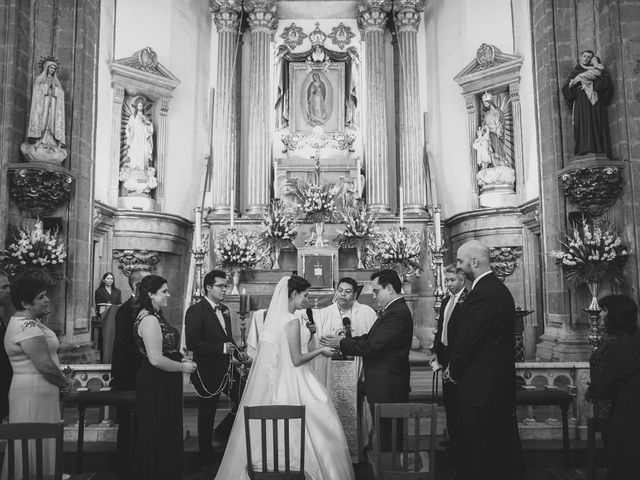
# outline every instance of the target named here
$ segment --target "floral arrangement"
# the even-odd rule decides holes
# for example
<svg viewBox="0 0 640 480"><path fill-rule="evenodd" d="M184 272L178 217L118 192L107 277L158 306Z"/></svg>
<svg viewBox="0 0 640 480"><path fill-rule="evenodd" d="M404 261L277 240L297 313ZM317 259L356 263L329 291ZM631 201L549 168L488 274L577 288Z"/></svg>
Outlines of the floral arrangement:
<svg viewBox="0 0 640 480"><path fill-rule="evenodd" d="M403 227L395 227L389 230L384 231L378 235L373 243L368 248L370 252L380 263L383 268L391 268L397 270L401 278L405 279L410 276L419 276L422 269L420 262L422 236L417 230L409 230Z"/></svg>
<svg viewBox="0 0 640 480"><path fill-rule="evenodd" d="M301 207L308 220L315 223L318 222L327 221L333 213L335 208L335 192L333 186L312 182L300 184L298 190L298 194L302 203Z"/></svg>
<svg viewBox="0 0 640 480"><path fill-rule="evenodd" d="M12 277L24 274L29 274L39 277L48 284L53 285L64 278L63 273L56 267L63 264L67 256L66 246L57 239L57 231L43 231L42 222L38 221L32 230L20 229L15 243L10 244L2 254L2 267Z"/></svg>
<svg viewBox="0 0 640 480"><path fill-rule="evenodd" d="M380 234L376 226L377 214L368 211L364 202L358 202L355 208L337 212L339 218L343 221L345 228L342 230L338 230L338 239L340 247L352 247L361 244L369 244Z"/></svg>
<svg viewBox="0 0 640 480"><path fill-rule="evenodd" d="M575 286L586 283L594 297L597 293L597 287L604 279L612 279L620 285L624 280L622 268L628 256L628 252L612 225L604 222L595 222L591 224L584 218L582 224L573 224L573 233L566 235L566 242L561 242L566 249L562 251L552 251L550 254L561 267L570 285Z"/></svg>
<svg viewBox="0 0 640 480"><path fill-rule="evenodd" d="M217 263L224 268L252 269L263 256L257 234L253 233L246 234L234 228L219 233L216 241L215 252L217 259Z"/></svg>
<svg viewBox="0 0 640 480"><path fill-rule="evenodd" d="M288 212L282 207L282 203L278 200L274 200L271 204L269 212L263 216L261 227L261 237L264 243L270 246L283 246L293 241L297 235L297 229L299 225L295 216Z"/></svg>

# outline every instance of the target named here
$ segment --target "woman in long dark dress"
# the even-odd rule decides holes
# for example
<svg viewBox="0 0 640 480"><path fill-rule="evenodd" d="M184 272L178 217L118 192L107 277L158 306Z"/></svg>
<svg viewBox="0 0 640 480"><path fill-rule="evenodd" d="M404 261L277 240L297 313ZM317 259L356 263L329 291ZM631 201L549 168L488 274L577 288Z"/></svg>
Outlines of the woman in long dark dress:
<svg viewBox="0 0 640 480"><path fill-rule="evenodd" d="M137 434L133 467L134 477L138 480L182 480L183 462L182 374L190 374L196 369L195 363L184 359L179 351L180 343L179 332L164 319L160 308L166 307L170 296L166 279L156 275L148 275L140 281L136 306L136 319L133 327L135 339L144 357L143 362L136 379L136 400Z"/></svg>
<svg viewBox="0 0 640 480"><path fill-rule="evenodd" d="M95 292L95 298L96 310L99 316L101 315L108 305L118 305L122 303L121 298L121 290L116 287L113 273L108 272L103 275L100 285Z"/></svg>
<svg viewBox="0 0 640 480"><path fill-rule="evenodd" d="M611 402L605 438L605 444L607 452L607 480L628 480L637 479L640 471L640 457L637 446L640 433L640 352L640 337L638 333L637 316L638 308L634 300L625 295L610 295L600 301L606 334L616 334L617 337L606 344L605 348L599 348L598 352L602 350L597 366L592 365L590 393L595 400L606 400Z"/></svg>

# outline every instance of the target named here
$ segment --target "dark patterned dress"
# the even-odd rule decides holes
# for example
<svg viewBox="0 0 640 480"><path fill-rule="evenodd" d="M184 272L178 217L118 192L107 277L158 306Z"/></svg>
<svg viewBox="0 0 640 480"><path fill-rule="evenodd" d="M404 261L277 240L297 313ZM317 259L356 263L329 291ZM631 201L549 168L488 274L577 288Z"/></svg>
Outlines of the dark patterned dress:
<svg viewBox="0 0 640 480"><path fill-rule="evenodd" d="M183 437L182 392L183 379L181 372L168 372L152 366L148 359L143 341L138 332L138 328L142 319L152 314L143 309L134 323L133 330L136 342L144 358L136 379L136 413L138 429L134 454L133 477L137 480L181 480L183 476ZM183 355L179 352L180 340L179 332L164 319L161 314L152 315L159 323L162 333L162 354L173 361L181 361Z"/></svg>

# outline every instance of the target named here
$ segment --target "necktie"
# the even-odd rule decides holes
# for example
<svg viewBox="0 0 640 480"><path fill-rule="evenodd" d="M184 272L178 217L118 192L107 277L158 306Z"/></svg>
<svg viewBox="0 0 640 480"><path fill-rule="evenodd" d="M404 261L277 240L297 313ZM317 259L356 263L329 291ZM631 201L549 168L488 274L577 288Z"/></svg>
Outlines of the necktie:
<svg viewBox="0 0 640 480"><path fill-rule="evenodd" d="M441 339L442 343L446 346L448 346L448 324L454 307L457 299L456 296L452 295L446 305L444 313L442 332Z"/></svg>

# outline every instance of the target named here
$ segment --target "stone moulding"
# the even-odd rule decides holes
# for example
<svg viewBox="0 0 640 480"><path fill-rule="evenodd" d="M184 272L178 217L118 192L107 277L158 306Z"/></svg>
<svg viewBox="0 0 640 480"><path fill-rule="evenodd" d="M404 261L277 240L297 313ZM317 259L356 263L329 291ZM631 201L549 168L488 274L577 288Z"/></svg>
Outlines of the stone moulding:
<svg viewBox="0 0 640 480"><path fill-rule="evenodd" d="M17 163L8 165L9 177L9 189L11 196L21 209L27 210L39 215L50 211L70 198L75 180L71 173L63 167L47 163L28 162L30 163Z"/></svg>
<svg viewBox="0 0 640 480"><path fill-rule="evenodd" d="M512 246L510 247L494 247L490 248L490 260L493 273L502 281L504 281L506 277L514 273L515 269L518 265L517 260L522 256L523 248L520 246Z"/></svg>
<svg viewBox="0 0 640 480"><path fill-rule="evenodd" d="M119 260L119 267L127 278L134 270L146 270L151 271L155 270L156 266L160 261L160 256L158 252L143 250L125 249L127 250L113 250L113 258Z"/></svg>
<svg viewBox="0 0 640 480"><path fill-rule="evenodd" d="M560 174L561 187L568 200L583 211L595 216L599 216L616 202L622 191L623 182L620 168L612 166L605 166L601 167L589 167L572 169Z"/></svg>

